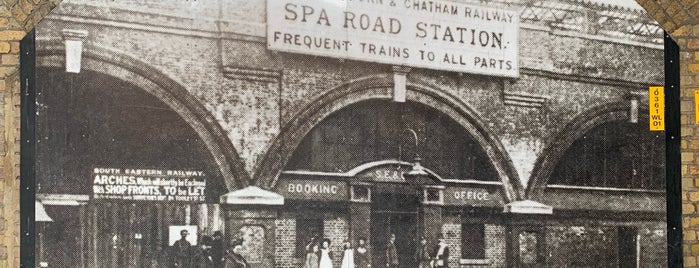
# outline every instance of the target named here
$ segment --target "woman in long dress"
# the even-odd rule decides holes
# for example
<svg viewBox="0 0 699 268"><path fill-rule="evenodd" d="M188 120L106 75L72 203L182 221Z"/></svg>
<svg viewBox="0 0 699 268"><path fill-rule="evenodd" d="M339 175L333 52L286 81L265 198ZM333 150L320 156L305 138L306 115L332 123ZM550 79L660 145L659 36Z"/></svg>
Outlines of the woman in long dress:
<svg viewBox="0 0 699 268"><path fill-rule="evenodd" d="M319 268L319 247L318 243L314 237L309 243L306 247L306 257L303 268Z"/></svg>
<svg viewBox="0 0 699 268"><path fill-rule="evenodd" d="M342 261L341 268L355 268L354 257L354 250L351 246L350 242L346 242L345 241Z"/></svg>
<svg viewBox="0 0 699 268"><path fill-rule="evenodd" d="M333 268L332 259L332 254L330 248L330 240L328 239L324 239L322 243L322 247L320 249L320 255L319 268Z"/></svg>
<svg viewBox="0 0 699 268"><path fill-rule="evenodd" d="M365 242L366 241L364 238L360 238L358 242L358 246L355 250L354 260L355 258L355 268L368 268L370 267L369 262L368 251L366 247Z"/></svg>

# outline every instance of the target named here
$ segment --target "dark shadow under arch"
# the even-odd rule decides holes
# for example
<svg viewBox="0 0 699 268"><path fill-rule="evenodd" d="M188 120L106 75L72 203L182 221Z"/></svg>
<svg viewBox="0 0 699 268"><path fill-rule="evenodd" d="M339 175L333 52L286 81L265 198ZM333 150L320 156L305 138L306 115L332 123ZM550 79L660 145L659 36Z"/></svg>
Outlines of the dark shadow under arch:
<svg viewBox="0 0 699 268"><path fill-rule="evenodd" d="M631 106L629 101L601 105L588 110L577 116L556 134L552 136L547 143L547 147L542 151L541 155L536 161L531 178L528 183L525 198L533 200L537 200L541 197L556 166L573 143L579 139L584 135L596 127L608 122L622 120L628 120ZM639 108L639 124L648 120L647 109L643 108Z"/></svg>
<svg viewBox="0 0 699 268"><path fill-rule="evenodd" d="M380 74L353 80L330 90L319 96L284 125L281 134L277 136L259 163L253 176L258 180L256 184L269 189L273 188L280 173L300 143L311 129L329 115L349 105L363 101L375 99L383 99L390 100L392 96L393 84L392 75L386 74ZM425 105L449 116L466 130L483 149L494 167L501 181L508 200L518 200L522 195L518 180L519 178L511 160L501 144L484 126L478 119L480 115L456 97L433 85L417 81L410 81L407 85L407 99L411 101Z"/></svg>
<svg viewBox="0 0 699 268"><path fill-rule="evenodd" d="M88 70L105 74L134 85L159 99L180 115L183 120L198 134L212 155L229 191L242 188L249 185L249 175L245 169L243 162L222 128L202 104L187 91L185 87L147 64L126 55L84 43L82 55L82 68ZM62 43L45 41L37 50L37 67L63 67L65 51Z"/></svg>

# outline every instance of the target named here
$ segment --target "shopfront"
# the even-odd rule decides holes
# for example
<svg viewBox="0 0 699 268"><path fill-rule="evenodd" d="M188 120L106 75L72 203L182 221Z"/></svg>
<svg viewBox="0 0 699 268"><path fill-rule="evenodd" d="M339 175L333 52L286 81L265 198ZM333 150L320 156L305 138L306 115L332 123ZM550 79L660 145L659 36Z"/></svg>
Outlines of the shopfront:
<svg viewBox="0 0 699 268"><path fill-rule="evenodd" d="M203 235L224 230L217 198L225 192L225 184L212 156L200 138L176 111L143 89L117 78L94 71L88 60L81 74L68 74L61 69L49 66L52 62L48 60L37 71L37 81L40 81L38 99L42 106L38 108L40 115L37 166L39 199L54 222L40 225L42 246L37 255L44 264L53 267L162 267L172 264L171 229L175 226L195 226L199 229L189 237L194 242Z"/></svg>
<svg viewBox="0 0 699 268"><path fill-rule="evenodd" d="M296 231L288 230L296 244L294 255L276 255L277 265L292 266L302 263L304 254L298 252L317 234L330 239L335 249L341 249L344 241L356 245L363 238L370 247L374 266L385 264L385 251L390 235L395 233L395 243L402 267L415 267L414 256L421 235L427 238L430 249L436 245L438 235L443 234L457 253L456 262L467 264L487 264L500 262L494 252L498 250L494 245L486 250L486 241L504 241L502 210L507 201L500 182L484 151L455 120L423 104L415 103L397 104L389 100L375 99L352 104L333 113L314 127L304 138L277 182L275 192L284 196L287 203L280 211L284 220L296 221ZM416 155L420 157L425 173L421 176L412 175ZM277 241L277 246L282 248L283 242Z"/></svg>

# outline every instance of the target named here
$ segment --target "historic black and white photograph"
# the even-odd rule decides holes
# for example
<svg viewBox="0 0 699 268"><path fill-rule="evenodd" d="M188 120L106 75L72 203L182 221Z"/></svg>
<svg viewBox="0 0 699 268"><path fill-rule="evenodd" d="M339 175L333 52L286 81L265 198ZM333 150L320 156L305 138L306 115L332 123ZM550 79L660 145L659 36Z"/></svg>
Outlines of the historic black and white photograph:
<svg viewBox="0 0 699 268"><path fill-rule="evenodd" d="M663 267L667 266L665 168L663 29L633 0L65 0L36 27L36 152L36 267L194 267L297 268L588 267Z"/></svg>

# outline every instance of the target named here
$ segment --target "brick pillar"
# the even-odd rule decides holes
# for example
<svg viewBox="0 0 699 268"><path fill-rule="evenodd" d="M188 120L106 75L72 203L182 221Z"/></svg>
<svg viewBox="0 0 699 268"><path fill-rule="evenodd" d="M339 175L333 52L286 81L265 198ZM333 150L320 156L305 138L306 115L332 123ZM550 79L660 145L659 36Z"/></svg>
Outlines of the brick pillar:
<svg viewBox="0 0 699 268"><path fill-rule="evenodd" d="M59 0L39 1L14 0L3 2L0 6L0 100L2 100L2 114L0 114L0 135L4 136L3 145L0 149L0 201L3 205L0 209L0 267L20 267L20 225L19 198L20 186L19 180L20 154L20 107L19 58L20 40L24 37L26 32L30 30L61 1ZM30 256L27 250L26 257Z"/></svg>
<svg viewBox="0 0 699 268"><path fill-rule="evenodd" d="M699 267L697 258L699 257L699 240L696 233L699 229L699 212L696 207L699 202L699 153L699 128L696 122L694 92L699 89L699 4L695 1L669 0L638 0L637 2L669 33L677 43L680 49L680 100L681 170L682 178L681 182L682 188L681 197L682 201L683 249L683 267Z"/></svg>
<svg viewBox="0 0 699 268"><path fill-rule="evenodd" d="M547 246L545 225L548 220L547 216L529 214L524 216L520 215L508 214L505 229L506 245L505 250L507 267L542 267L547 265L546 260ZM521 245L527 249L533 250L533 252L528 252L528 256L520 256L520 249ZM520 241L520 234L525 234L526 238Z"/></svg>
<svg viewBox="0 0 699 268"><path fill-rule="evenodd" d="M255 267L266 268L272 268L276 267L274 262L275 242L275 235L276 229L275 220L278 215L278 208L270 207L249 206L243 207L228 205L222 206L225 220L225 249L236 240L242 238L245 240L244 245L244 256L249 263ZM257 240L260 238L260 231L262 236L262 240Z"/></svg>
<svg viewBox="0 0 699 268"><path fill-rule="evenodd" d="M245 188L230 192L220 197L221 208L225 221L224 247L227 248L235 241L239 239L243 239L243 250L242 254L253 267L268 268L278 267L275 264L275 252L276 220L284 203L284 198L280 195L270 191L265 190L255 186L249 186Z"/></svg>
<svg viewBox="0 0 699 268"><path fill-rule="evenodd" d="M423 214L422 227L423 232L422 233L428 241L428 247L433 249L436 245L438 236L442 233L442 211L443 209L441 205L431 204L423 204L422 210Z"/></svg>
<svg viewBox="0 0 699 268"><path fill-rule="evenodd" d="M370 232L371 224L370 226L371 214L371 204L367 202L353 202L349 204L350 220L350 235L349 239L353 246L357 245L359 238L366 238L366 244L369 245L371 237L370 236Z"/></svg>

